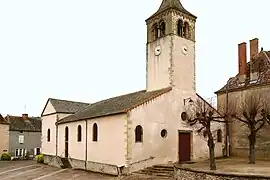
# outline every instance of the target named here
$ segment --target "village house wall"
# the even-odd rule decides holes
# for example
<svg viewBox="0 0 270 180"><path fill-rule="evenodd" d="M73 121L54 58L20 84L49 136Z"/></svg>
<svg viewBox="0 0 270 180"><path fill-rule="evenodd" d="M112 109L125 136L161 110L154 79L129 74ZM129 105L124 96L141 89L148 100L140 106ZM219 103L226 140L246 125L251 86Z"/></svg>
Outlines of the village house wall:
<svg viewBox="0 0 270 180"><path fill-rule="evenodd" d="M22 131L24 132L16 131L10 131L9 134L9 154L13 157L15 157L16 149L26 149L28 154L33 156L35 152L34 150L35 148L39 148L41 147L41 143L40 139L41 135L41 132L32 132ZM21 145L19 142L19 135L23 135L24 137L24 141Z"/></svg>
<svg viewBox="0 0 270 180"><path fill-rule="evenodd" d="M0 135L1 139L0 144L0 157L1 155L1 154L6 153L10 152L9 151L9 125L7 124L0 124Z"/></svg>
<svg viewBox="0 0 270 180"><path fill-rule="evenodd" d="M233 121L230 125L229 127L230 133L231 155L233 156L244 157L249 157L249 144L248 137L249 131L246 125L242 123L237 121ZM229 92L228 96L229 106L231 103L232 107L241 107L241 103L244 102L245 96L249 93L255 92L256 94L260 94L264 101L266 99L265 98L269 97L269 91L270 85L265 85L267 86L260 86L250 87L250 88L232 92ZM270 158L270 138L269 134L270 126L266 124L265 128L261 129L258 133L256 144L255 157L258 158ZM226 93L222 93L224 94L220 94L217 96L218 104L218 108L221 112L226 106Z"/></svg>

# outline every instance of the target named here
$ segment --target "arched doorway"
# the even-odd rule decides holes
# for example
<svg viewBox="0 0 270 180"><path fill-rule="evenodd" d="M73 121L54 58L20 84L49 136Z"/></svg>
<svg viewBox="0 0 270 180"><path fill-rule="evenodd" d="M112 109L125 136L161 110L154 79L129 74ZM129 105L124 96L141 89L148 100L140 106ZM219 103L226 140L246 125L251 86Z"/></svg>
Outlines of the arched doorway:
<svg viewBox="0 0 270 180"><path fill-rule="evenodd" d="M67 126L65 129L65 157L68 158L68 152L69 150L68 151L69 147L69 142L68 144L69 136L69 130Z"/></svg>

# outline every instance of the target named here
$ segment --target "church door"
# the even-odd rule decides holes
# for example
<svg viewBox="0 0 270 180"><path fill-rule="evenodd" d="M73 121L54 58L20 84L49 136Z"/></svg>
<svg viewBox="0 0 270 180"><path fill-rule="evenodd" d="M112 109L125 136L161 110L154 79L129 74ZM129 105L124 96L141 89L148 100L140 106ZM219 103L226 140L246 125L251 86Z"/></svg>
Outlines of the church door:
<svg viewBox="0 0 270 180"><path fill-rule="evenodd" d="M68 143L69 137L69 130L67 126L65 129L65 157L68 158L68 156L69 152L68 154L69 150L68 151L69 148L69 141Z"/></svg>
<svg viewBox="0 0 270 180"><path fill-rule="evenodd" d="M191 133L187 132L179 132L179 163L181 162L185 162L190 161L191 147Z"/></svg>

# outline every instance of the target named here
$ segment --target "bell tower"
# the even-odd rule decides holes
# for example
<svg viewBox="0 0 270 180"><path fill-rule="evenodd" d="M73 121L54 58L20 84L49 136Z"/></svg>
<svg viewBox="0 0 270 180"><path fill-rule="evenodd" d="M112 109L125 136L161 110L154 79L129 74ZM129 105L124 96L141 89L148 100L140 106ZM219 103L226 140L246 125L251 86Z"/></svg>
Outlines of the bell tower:
<svg viewBox="0 0 270 180"><path fill-rule="evenodd" d="M150 91L168 87L176 88L182 91L194 92L196 91L195 78L195 27L196 17L185 9L179 0L163 0L157 12L146 20L147 28L147 65L146 63L147 71L147 90Z"/></svg>

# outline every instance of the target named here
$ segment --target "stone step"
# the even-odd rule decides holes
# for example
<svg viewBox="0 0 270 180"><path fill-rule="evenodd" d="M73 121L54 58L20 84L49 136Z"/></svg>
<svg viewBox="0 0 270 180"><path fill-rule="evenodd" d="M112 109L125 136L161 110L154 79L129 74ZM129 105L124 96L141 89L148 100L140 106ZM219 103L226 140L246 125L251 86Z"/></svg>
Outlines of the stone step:
<svg viewBox="0 0 270 180"><path fill-rule="evenodd" d="M174 171L168 170L152 169L149 168L148 170L148 168L146 169L140 170L144 172L148 172L161 173L159 172L166 173L171 173L169 174L174 173Z"/></svg>
<svg viewBox="0 0 270 180"><path fill-rule="evenodd" d="M169 168L157 167L149 167L145 169L153 170L166 171L170 171L170 172L175 170L173 168Z"/></svg>
<svg viewBox="0 0 270 180"><path fill-rule="evenodd" d="M137 172L137 174L144 174L148 175L159 176L171 177L175 174L173 173L169 172L171 173L163 172L156 172L146 171L140 170L142 171Z"/></svg>

